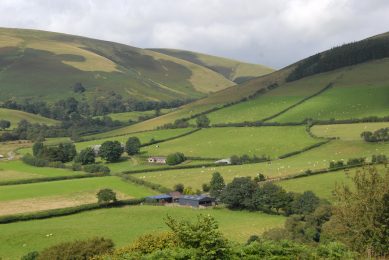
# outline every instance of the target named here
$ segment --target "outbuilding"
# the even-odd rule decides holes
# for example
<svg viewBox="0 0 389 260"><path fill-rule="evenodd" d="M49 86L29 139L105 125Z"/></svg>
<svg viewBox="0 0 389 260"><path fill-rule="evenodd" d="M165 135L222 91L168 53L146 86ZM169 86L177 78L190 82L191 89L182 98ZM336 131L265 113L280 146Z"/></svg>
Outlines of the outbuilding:
<svg viewBox="0 0 389 260"><path fill-rule="evenodd" d="M164 164L166 164L166 157L149 157L148 160L149 163Z"/></svg>
<svg viewBox="0 0 389 260"><path fill-rule="evenodd" d="M214 198L209 197L204 195L184 195L179 198L179 204L185 206L197 207L202 206L212 206L214 201L215 201Z"/></svg>
<svg viewBox="0 0 389 260"><path fill-rule="evenodd" d="M162 194L158 195L146 197L146 202L154 202L162 204L167 203L172 203L173 201L173 197L171 195L165 194Z"/></svg>

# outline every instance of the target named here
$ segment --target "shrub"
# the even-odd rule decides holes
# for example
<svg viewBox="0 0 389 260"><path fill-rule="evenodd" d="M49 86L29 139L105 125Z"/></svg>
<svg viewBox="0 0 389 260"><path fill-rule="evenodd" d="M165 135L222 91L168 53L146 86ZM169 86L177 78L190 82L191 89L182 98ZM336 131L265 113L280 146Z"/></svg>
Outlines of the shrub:
<svg viewBox="0 0 389 260"><path fill-rule="evenodd" d="M84 171L90 173L99 173L108 174L110 173L110 169L106 166L97 164L91 164L89 165L85 165L83 168Z"/></svg>
<svg viewBox="0 0 389 260"><path fill-rule="evenodd" d="M72 166L72 170L75 171L81 171L82 169L82 165L78 163L73 163Z"/></svg>
<svg viewBox="0 0 389 260"><path fill-rule="evenodd" d="M104 203L115 202L117 201L116 194L113 190L109 189L102 189L97 193L98 203Z"/></svg>
<svg viewBox="0 0 389 260"><path fill-rule="evenodd" d="M47 166L49 167L56 168L64 168L66 167L65 164L59 161L55 161L53 162L49 162Z"/></svg>
<svg viewBox="0 0 389 260"><path fill-rule="evenodd" d="M184 189L184 185L181 183L179 183L174 186L174 191L179 191L177 192L183 193Z"/></svg>
<svg viewBox="0 0 389 260"><path fill-rule="evenodd" d="M30 252L27 254L21 257L21 260L37 260L39 255L39 252L35 251L31 251L33 252Z"/></svg>
<svg viewBox="0 0 389 260"><path fill-rule="evenodd" d="M49 162L47 160L35 157L30 154L27 154L22 157L22 161L27 164L33 166L39 167L43 167L47 166Z"/></svg>
<svg viewBox="0 0 389 260"><path fill-rule="evenodd" d="M205 192L209 192L210 190L210 185L206 183L202 184L202 190Z"/></svg>
<svg viewBox="0 0 389 260"><path fill-rule="evenodd" d="M112 252L114 247L114 244L112 240L103 238L93 238L86 240L78 240L71 242L67 242L56 245L46 249L41 252L38 257L38 260L57 259L55 260L82 259L89 259L95 256Z"/></svg>
<svg viewBox="0 0 389 260"><path fill-rule="evenodd" d="M186 159L184 154L182 153L177 152L177 153L170 154L167 156L166 163L169 165L176 165L181 163L185 161Z"/></svg>

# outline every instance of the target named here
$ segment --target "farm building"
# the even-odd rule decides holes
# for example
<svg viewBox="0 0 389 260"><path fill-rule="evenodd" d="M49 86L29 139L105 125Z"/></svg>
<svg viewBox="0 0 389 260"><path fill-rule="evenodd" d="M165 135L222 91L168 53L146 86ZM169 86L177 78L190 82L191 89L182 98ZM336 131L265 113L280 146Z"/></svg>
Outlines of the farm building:
<svg viewBox="0 0 389 260"><path fill-rule="evenodd" d="M179 198L179 204L181 205L194 207L205 206L212 206L214 201L215 201L214 198L202 195L184 195Z"/></svg>
<svg viewBox="0 0 389 260"><path fill-rule="evenodd" d="M165 194L162 194L158 195L146 197L146 202L155 202L163 204L164 203L172 203L173 201L173 197L171 195Z"/></svg>
<svg viewBox="0 0 389 260"><path fill-rule="evenodd" d="M166 164L166 157L149 157L148 160L149 163Z"/></svg>
<svg viewBox="0 0 389 260"><path fill-rule="evenodd" d="M173 202L178 202L180 197L183 195L181 193L177 191L172 191L174 192L170 192L169 195L173 197L172 198Z"/></svg>
<svg viewBox="0 0 389 260"><path fill-rule="evenodd" d="M223 159L215 161L214 163L217 164L229 164L227 165L231 164L231 159L229 158L225 159Z"/></svg>

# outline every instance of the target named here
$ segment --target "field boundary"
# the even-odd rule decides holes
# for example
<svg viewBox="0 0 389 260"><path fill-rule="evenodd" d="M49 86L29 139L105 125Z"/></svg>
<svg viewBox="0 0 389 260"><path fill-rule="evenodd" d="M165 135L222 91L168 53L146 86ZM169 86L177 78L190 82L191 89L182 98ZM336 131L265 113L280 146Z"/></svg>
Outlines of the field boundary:
<svg viewBox="0 0 389 260"><path fill-rule="evenodd" d="M149 142L147 143L141 144L141 147L144 147L160 143L173 140L176 139L189 135L190 135L201 130L203 128L196 128L188 132L184 133L183 134L168 138L161 140L157 140L153 142Z"/></svg>
<svg viewBox="0 0 389 260"><path fill-rule="evenodd" d="M323 93L333 87L334 83L332 82L331 82L328 84L323 88L317 92L311 95L306 97L294 104L288 107L273 115L262 119L261 121L265 122L269 120L273 119L285 113L294 108L311 99Z"/></svg>
<svg viewBox="0 0 389 260"><path fill-rule="evenodd" d="M0 224L7 224L17 222L34 220L45 219L64 216L71 215L83 212L88 211L107 208L114 208L132 205L138 205L144 202L146 198L139 198L141 199L136 199L122 200L111 203L105 204L93 203L81 205L73 207L62 208L58 209L47 210L30 213L12 215L0 216Z"/></svg>
<svg viewBox="0 0 389 260"><path fill-rule="evenodd" d="M91 173L91 174L78 175L62 176L50 177L34 178L30 179L14 180L0 182L0 186L19 185L24 184L28 184L44 182L48 182L65 180L80 179L86 178L105 177L109 175L95 174Z"/></svg>

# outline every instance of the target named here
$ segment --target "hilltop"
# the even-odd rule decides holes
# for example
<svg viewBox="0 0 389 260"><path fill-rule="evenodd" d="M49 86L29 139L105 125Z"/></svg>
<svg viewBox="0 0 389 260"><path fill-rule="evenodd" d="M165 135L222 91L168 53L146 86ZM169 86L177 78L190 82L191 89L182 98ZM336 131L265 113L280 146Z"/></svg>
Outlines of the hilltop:
<svg viewBox="0 0 389 260"><path fill-rule="evenodd" d="M28 98L52 101L73 96L90 100L94 98L104 96L109 92L113 91L121 95L125 98L129 97L138 100L162 101L191 99L195 99L207 96L209 93L219 91L236 84L232 80L221 73L190 61L151 50L138 48L122 44L66 34L33 30L0 28L0 88L2 100L13 98L20 99ZM73 87L79 82L87 90L81 95L73 92ZM242 64L245 68L244 76L253 76L246 71L256 71L257 65ZM236 62L236 67L241 63Z"/></svg>

